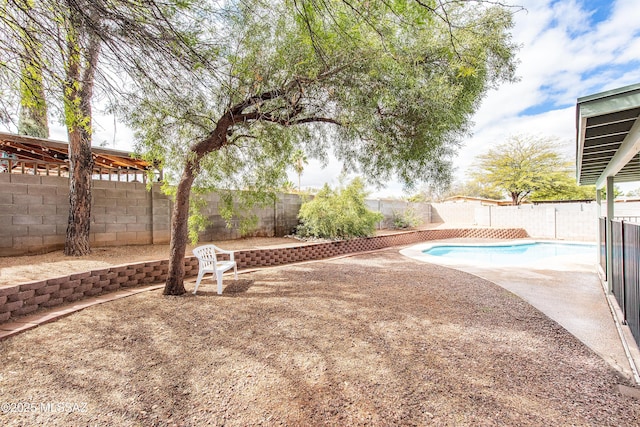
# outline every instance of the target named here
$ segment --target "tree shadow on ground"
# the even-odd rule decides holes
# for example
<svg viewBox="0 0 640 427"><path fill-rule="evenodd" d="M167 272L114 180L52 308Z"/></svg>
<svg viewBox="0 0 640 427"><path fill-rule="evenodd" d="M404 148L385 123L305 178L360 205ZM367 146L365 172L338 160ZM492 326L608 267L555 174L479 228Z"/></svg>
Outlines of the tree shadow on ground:
<svg viewBox="0 0 640 427"><path fill-rule="evenodd" d="M255 281L246 279L241 279L237 280L223 280L223 295L230 296L245 293L251 288ZM217 292L217 286L215 282L213 284L209 283L201 283L196 296L211 297L220 296Z"/></svg>

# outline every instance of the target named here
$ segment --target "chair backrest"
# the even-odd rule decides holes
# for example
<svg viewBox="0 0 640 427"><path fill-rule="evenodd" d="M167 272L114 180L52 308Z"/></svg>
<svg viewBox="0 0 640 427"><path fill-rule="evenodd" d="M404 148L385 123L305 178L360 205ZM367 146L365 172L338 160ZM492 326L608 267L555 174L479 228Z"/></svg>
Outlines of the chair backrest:
<svg viewBox="0 0 640 427"><path fill-rule="evenodd" d="M216 253L214 245L205 245L193 249L193 254L200 260L206 262L211 262L216 263L217 261Z"/></svg>

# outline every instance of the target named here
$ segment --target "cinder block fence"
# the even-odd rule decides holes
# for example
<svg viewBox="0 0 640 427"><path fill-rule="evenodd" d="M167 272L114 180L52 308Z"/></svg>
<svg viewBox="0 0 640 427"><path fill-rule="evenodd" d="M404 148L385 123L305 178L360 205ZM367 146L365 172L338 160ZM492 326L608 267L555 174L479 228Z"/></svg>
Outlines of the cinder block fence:
<svg viewBox="0 0 640 427"><path fill-rule="evenodd" d="M67 230L69 203L69 180L64 177L0 173L0 256L12 256L41 253L63 248ZM170 198L161 191L159 184L154 184L149 191L144 183L94 180L92 192L93 196L90 242L95 247L122 245L163 244L169 243L172 206ZM282 236L291 232L297 224L297 215L302 202L298 195L280 194L272 206L257 208L253 212L260 218L253 236ZM228 228L217 210L221 199L217 193L206 195L206 204L203 213L211 223L200 236L201 241L224 240L239 238L240 234L237 228Z"/></svg>
<svg viewBox="0 0 640 427"><path fill-rule="evenodd" d="M167 278L168 268L168 259L127 265L115 266L54 278L0 288L0 322L32 313L38 310L74 302L84 298L128 288L163 282ZM282 265L290 263L322 259L348 254L416 243L423 241L452 238L487 238L512 239L529 237L524 229L493 229L471 228L469 229L442 229L424 230L367 238L362 238L344 241L259 250L246 250L236 251L235 258L240 269ZM187 277L196 276L198 269L198 260L194 257L185 257L185 271Z"/></svg>

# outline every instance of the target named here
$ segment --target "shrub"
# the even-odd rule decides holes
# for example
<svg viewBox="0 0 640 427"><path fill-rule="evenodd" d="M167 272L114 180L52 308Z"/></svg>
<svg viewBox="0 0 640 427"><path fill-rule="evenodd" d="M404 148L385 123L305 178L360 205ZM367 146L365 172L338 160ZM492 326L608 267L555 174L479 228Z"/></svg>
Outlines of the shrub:
<svg viewBox="0 0 640 427"><path fill-rule="evenodd" d="M348 186L341 190L333 190L326 184L313 200L303 203L298 216L301 222L297 230L297 234L303 237L309 237L335 239L346 239L356 237L370 236L374 234L376 223L383 219L383 215L369 210L366 206L365 201L366 194L362 180L356 177Z"/></svg>
<svg viewBox="0 0 640 427"><path fill-rule="evenodd" d="M422 219L418 215L414 208L410 207L402 211L393 210L392 215L392 227L395 229L400 229L413 228L418 226L422 223Z"/></svg>

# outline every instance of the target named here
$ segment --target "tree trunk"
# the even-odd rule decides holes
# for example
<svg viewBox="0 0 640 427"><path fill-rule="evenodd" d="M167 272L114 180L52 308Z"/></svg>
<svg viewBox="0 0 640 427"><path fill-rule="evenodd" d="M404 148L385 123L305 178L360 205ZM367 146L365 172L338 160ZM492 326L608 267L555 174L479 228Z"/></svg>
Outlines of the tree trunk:
<svg viewBox="0 0 640 427"><path fill-rule="evenodd" d="M91 102L93 93L94 78L100 51L100 39L94 34L86 33L86 28L82 27L80 19L72 12L67 23L67 38L66 79L63 89L65 120L67 126L69 141L69 178L70 186L69 197L70 205L64 254L74 256L82 256L90 253L90 228L92 197L91 178L93 170L93 158L91 150L92 118ZM84 50L79 41L82 34L90 41Z"/></svg>
<svg viewBox="0 0 640 427"><path fill-rule="evenodd" d="M227 141L227 130L234 124L232 112L228 112L218 122L215 129L208 137L191 147L181 179L178 185L172 216L171 229L169 270L164 290L164 295L181 295L185 293L184 282L184 260L188 238L188 228L189 204L191 187L200 169L200 160L207 154L222 148Z"/></svg>
<svg viewBox="0 0 640 427"><path fill-rule="evenodd" d="M191 187L195 178L196 166L193 162L188 161L178 186L172 216L171 229L169 269L164 291L164 295L181 295L185 293L184 282L184 261L188 237L188 225L190 193Z"/></svg>
<svg viewBox="0 0 640 427"><path fill-rule="evenodd" d="M93 166L93 160L90 143L85 132L78 127L69 132L69 162L70 172L69 181L70 185L69 194L69 213L64 254L72 256L82 256L90 253L90 230L92 195L91 188L91 177Z"/></svg>

